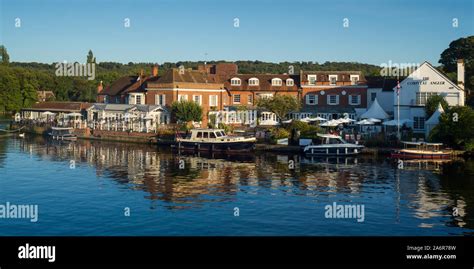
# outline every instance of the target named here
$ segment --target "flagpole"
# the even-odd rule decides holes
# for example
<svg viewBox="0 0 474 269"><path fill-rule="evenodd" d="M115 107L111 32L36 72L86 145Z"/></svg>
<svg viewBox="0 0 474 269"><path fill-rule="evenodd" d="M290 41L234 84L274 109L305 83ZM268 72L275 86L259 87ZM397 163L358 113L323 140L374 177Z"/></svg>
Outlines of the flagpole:
<svg viewBox="0 0 474 269"><path fill-rule="evenodd" d="M400 111L399 107L400 101L400 87L399 78L399 74L397 74L397 137L400 141L401 140L400 131Z"/></svg>

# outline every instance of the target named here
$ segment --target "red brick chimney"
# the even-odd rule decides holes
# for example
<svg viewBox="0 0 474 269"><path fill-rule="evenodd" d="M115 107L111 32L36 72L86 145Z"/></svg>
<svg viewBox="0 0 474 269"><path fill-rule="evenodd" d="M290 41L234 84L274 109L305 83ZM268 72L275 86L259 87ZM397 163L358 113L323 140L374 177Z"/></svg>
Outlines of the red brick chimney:
<svg viewBox="0 0 474 269"><path fill-rule="evenodd" d="M158 65L152 65L152 75L153 77L157 77L158 75Z"/></svg>
<svg viewBox="0 0 474 269"><path fill-rule="evenodd" d="M100 81L98 86L97 87L97 93L100 93L103 89L103 81Z"/></svg>

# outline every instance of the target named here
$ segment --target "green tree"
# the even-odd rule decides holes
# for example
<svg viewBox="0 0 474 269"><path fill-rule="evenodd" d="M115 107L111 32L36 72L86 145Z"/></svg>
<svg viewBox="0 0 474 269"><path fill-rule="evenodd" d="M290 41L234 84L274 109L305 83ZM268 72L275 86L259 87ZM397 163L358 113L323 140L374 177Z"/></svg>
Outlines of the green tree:
<svg viewBox="0 0 474 269"><path fill-rule="evenodd" d="M93 53L92 50L89 50L87 57L87 63L96 63L96 58L95 58Z"/></svg>
<svg viewBox="0 0 474 269"><path fill-rule="evenodd" d="M4 45L0 45L0 64L7 65L9 64L9 55L5 46Z"/></svg>
<svg viewBox="0 0 474 269"><path fill-rule="evenodd" d="M20 81L11 68L4 66L0 66L0 110L5 111L13 112L21 110L22 105L22 97Z"/></svg>
<svg viewBox="0 0 474 269"><path fill-rule="evenodd" d="M440 95L431 95L426 102L425 107L426 118L429 119L431 116L436 110L439 104L441 103L442 106L445 112L446 111L449 109L449 106L446 100Z"/></svg>
<svg viewBox="0 0 474 269"><path fill-rule="evenodd" d="M270 98L262 98L258 99L257 103L257 107L275 113L279 120L285 120L289 113L293 111L298 111L301 107L301 102L296 98L292 96L286 95L276 95Z"/></svg>
<svg viewBox="0 0 474 269"><path fill-rule="evenodd" d="M173 102L171 106L171 110L174 116L178 121L186 123L193 121L197 122L202 121L202 117L203 111L201 106L195 102L191 101L182 101L176 102L177 101Z"/></svg>
<svg viewBox="0 0 474 269"><path fill-rule="evenodd" d="M456 74L457 70L457 59L464 59L465 65L465 89L469 92L473 91L474 81L474 36L468 36L470 37L460 38L453 41L449 44L449 48L445 49L441 54L439 62L443 65L443 71L448 73L448 77L453 78L457 78ZM466 99L468 105L474 106L474 94L470 93Z"/></svg>
<svg viewBox="0 0 474 269"><path fill-rule="evenodd" d="M451 107L448 112L442 114L439 119L439 124L433 128L429 135L430 141L442 142L454 148L463 148L467 150L474 150L474 111L471 107L463 106L465 107L457 106L455 107Z"/></svg>

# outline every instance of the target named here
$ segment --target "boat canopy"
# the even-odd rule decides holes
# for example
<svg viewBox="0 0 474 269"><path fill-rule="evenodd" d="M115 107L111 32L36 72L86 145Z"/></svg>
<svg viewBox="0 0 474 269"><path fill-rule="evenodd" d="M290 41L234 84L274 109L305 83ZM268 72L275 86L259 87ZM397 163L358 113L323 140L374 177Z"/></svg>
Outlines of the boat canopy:
<svg viewBox="0 0 474 269"><path fill-rule="evenodd" d="M420 142L415 142L405 141L401 141L401 143L408 145L415 145L419 146L423 145L430 146L441 146L444 144L442 143L436 143Z"/></svg>
<svg viewBox="0 0 474 269"><path fill-rule="evenodd" d="M317 136L325 138L341 138L340 136L336 135L328 134L324 134L318 133Z"/></svg>

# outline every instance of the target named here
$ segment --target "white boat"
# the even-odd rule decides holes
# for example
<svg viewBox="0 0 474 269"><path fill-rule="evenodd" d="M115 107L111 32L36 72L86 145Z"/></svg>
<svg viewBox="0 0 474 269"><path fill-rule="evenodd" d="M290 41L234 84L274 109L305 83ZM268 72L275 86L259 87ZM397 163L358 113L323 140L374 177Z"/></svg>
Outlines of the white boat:
<svg viewBox="0 0 474 269"><path fill-rule="evenodd" d="M49 134L53 139L60 140L74 141L77 140L77 134L76 136L73 132L73 128L67 127L52 127L51 131Z"/></svg>
<svg viewBox="0 0 474 269"><path fill-rule="evenodd" d="M336 156L346 156L355 155L360 153L363 147L362 145L354 144L349 143L343 140L341 136L329 134L317 134L318 139L313 139L312 143L304 147L304 153L308 155L314 155L327 156L331 155Z"/></svg>
<svg viewBox="0 0 474 269"><path fill-rule="evenodd" d="M232 136L227 135L223 129L209 129L200 128L196 129L192 129L188 135L184 138L176 137L177 147L180 149L184 149L200 151L222 151L226 152L239 151L248 151L254 149L256 141L256 137Z"/></svg>

